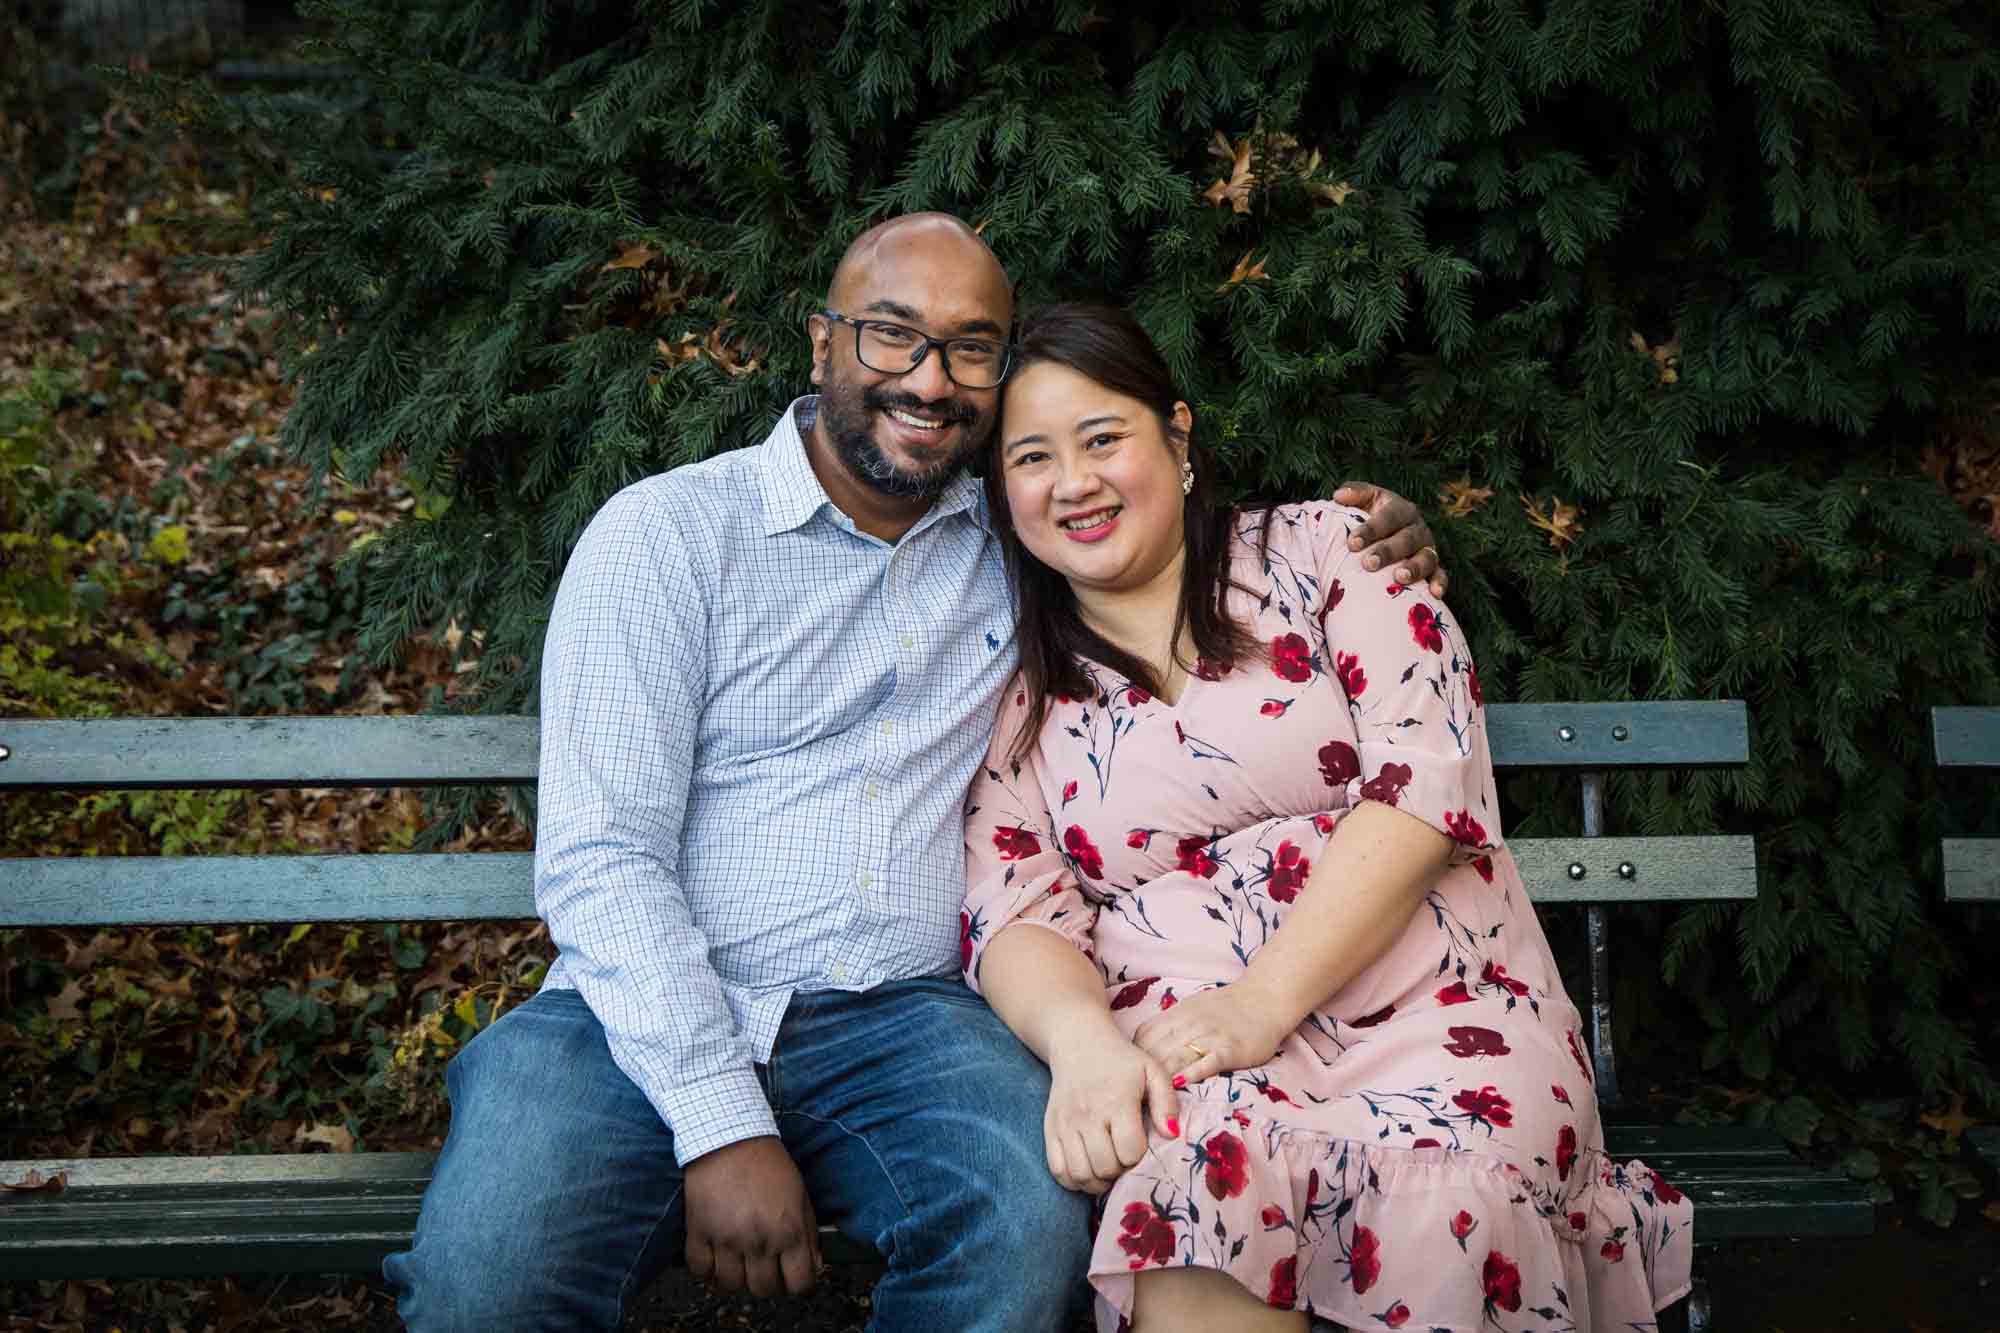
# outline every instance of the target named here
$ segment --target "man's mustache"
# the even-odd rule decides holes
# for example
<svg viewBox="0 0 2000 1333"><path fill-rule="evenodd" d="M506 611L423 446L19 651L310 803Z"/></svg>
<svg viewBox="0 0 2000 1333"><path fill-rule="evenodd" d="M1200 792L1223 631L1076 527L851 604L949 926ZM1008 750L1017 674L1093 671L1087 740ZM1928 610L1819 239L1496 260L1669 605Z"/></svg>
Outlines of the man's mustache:
<svg viewBox="0 0 2000 1333"><path fill-rule="evenodd" d="M906 393L895 394L869 389L863 393L863 405L878 411L892 408L956 423L971 423L978 419L978 411L969 405L953 400L926 401Z"/></svg>

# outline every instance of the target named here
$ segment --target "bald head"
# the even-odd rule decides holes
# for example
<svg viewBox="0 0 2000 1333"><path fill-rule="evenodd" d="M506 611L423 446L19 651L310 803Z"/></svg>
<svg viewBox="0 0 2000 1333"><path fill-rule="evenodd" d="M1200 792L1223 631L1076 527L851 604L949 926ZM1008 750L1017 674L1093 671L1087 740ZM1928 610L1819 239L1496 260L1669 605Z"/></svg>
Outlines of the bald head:
<svg viewBox="0 0 2000 1333"><path fill-rule="evenodd" d="M934 291L940 288L939 278L949 279L942 285L943 305L953 307L983 306L996 315L1002 332L1012 320L1011 286L997 256L971 226L958 217L939 211L900 215L868 229L850 245L838 265L829 288L828 303L833 309L858 311L879 295L882 287L901 285L901 279L929 277Z"/></svg>

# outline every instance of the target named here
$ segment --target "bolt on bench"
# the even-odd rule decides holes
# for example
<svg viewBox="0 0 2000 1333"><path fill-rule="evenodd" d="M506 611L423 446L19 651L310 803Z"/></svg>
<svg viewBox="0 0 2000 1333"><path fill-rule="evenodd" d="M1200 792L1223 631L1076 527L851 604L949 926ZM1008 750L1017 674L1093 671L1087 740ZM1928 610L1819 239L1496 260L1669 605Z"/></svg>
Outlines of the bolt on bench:
<svg viewBox="0 0 2000 1333"><path fill-rule="evenodd" d="M1747 710L1737 701L1493 705L1488 712L1492 753L1501 770L1566 770L1581 774L1583 836L1510 842L1535 902L1586 905L1590 965L1585 1000L1598 1088L1615 1157L1642 1157L1693 1199L1701 1244L1748 1237L1863 1234L1873 1226L1865 1188L1795 1160L1775 1134L1746 1128L1618 1125L1608 906L1618 902L1752 899L1757 892L1754 840L1740 836L1615 837L1603 828L1606 770L1723 767L1748 762ZM0 1181L67 1173L61 1192L0 1192L0 1279L377 1271L382 1257L407 1245L433 1158L424 1152L0 1161ZM0 722L0 797L8 790L508 785L535 781L538 741L534 717L322 717ZM0 861L0 927L510 919L534 916L531 854L484 853L152 858L37 858ZM828 1257L871 1257L842 1238L828 1237ZM1697 1298L1690 1320L1702 1328L1706 1314Z"/></svg>

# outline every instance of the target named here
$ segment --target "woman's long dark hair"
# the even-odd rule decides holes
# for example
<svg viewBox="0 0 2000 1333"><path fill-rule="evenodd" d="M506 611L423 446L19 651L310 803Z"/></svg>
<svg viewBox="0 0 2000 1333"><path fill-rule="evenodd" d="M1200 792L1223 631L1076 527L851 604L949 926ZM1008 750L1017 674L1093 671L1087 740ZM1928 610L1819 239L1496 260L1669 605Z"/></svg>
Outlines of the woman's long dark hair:
<svg viewBox="0 0 2000 1333"><path fill-rule="evenodd" d="M1162 685L1148 664L1106 640L1083 621L1068 581L1032 556L1016 534L1007 500L1002 458L1005 419L994 432L994 454L986 470L985 485L1019 607L1017 640L1030 711L1011 749L1017 759L1031 748L1042 726L1052 694L1079 699L1092 695L1081 660L1100 662L1151 694L1160 694ZM1145 404L1175 441L1184 438L1171 422L1174 405L1183 399L1159 350L1138 322L1122 308L1081 303L1061 303L1039 310L1022 326L1014 373L1043 361L1062 365L1115 392ZM1261 656L1264 648L1227 610L1230 533L1239 516L1235 508L1216 500L1215 470L1198 438L1186 440L1195 481L1184 502L1185 557L1182 589L1172 640L1177 655L1182 629L1188 630L1199 658L1220 664ZM1260 553L1268 546L1271 514L1267 509L1259 537ZM1192 672L1198 664L1182 662Z"/></svg>

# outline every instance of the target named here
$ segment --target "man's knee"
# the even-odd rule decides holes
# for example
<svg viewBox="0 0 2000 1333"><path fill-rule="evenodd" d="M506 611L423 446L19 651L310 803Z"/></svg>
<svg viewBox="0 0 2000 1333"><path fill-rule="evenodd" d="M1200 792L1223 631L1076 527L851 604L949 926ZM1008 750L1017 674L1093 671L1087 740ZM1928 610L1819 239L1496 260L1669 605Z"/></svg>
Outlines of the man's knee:
<svg viewBox="0 0 2000 1333"><path fill-rule="evenodd" d="M616 1328L626 1290L658 1266L676 1245L680 1174L673 1157L671 1136L644 1097L612 1062L594 1018L573 991L539 995L474 1040L448 1069L453 1115L450 1132L422 1207L412 1248L385 1260L384 1275L400 1294L399 1311L414 1330Z"/></svg>

